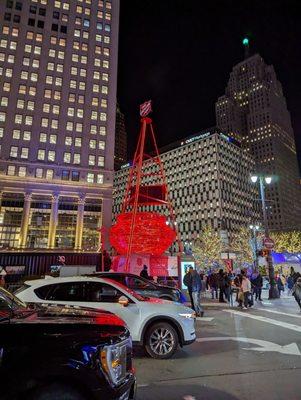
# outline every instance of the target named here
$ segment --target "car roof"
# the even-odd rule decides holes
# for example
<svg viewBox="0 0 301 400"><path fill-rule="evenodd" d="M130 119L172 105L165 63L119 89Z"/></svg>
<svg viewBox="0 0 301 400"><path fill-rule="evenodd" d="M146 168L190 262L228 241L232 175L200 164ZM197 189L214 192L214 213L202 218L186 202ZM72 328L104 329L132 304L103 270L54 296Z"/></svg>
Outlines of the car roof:
<svg viewBox="0 0 301 400"><path fill-rule="evenodd" d="M43 285L53 284L58 283L62 283L67 282L65 283L74 282L88 281L95 282L109 282L109 279L97 277L95 276L75 276L71 277L47 277L42 279L28 280L24 282L25 284L30 286ZM116 283L115 281L112 282Z"/></svg>

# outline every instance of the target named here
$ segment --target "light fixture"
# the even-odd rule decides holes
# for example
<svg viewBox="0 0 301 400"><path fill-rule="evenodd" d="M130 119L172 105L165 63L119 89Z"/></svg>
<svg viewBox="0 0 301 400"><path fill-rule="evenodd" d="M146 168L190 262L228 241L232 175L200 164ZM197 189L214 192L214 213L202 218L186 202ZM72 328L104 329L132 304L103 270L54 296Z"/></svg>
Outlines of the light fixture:
<svg viewBox="0 0 301 400"><path fill-rule="evenodd" d="M255 227L256 230L259 230L260 228L259 224L258 226L257 224Z"/></svg>
<svg viewBox="0 0 301 400"><path fill-rule="evenodd" d="M265 182L268 184L270 184L272 180L272 177L268 176L266 177L265 178Z"/></svg>
<svg viewBox="0 0 301 400"><path fill-rule="evenodd" d="M249 228L252 229L255 227L252 225L250 225Z"/></svg>
<svg viewBox="0 0 301 400"><path fill-rule="evenodd" d="M251 181L254 183L256 183L258 179L258 176L254 175L251 176Z"/></svg>

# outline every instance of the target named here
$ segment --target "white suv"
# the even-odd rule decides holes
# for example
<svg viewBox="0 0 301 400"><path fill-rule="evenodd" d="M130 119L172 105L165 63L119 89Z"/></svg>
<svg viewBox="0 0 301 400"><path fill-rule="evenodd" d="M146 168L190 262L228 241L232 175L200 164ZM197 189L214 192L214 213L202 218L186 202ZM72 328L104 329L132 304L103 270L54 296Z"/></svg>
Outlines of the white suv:
<svg viewBox="0 0 301 400"><path fill-rule="evenodd" d="M193 310L175 302L153 298L145 298L117 282L109 279L90 277L70 277L66 278L51 278L28 281L15 293L17 297L28 303L40 303L65 304L75 306L83 306L106 310L114 313L124 320L130 331L134 343L144 346L150 357L163 359L171 357L177 349L179 343L182 346L194 342L196 338L195 329L195 314Z"/></svg>

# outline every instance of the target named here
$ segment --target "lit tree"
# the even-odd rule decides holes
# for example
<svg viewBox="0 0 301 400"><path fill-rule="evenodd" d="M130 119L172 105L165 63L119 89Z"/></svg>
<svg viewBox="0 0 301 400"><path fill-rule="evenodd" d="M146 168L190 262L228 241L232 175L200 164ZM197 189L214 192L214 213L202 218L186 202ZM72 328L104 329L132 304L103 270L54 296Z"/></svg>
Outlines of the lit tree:
<svg viewBox="0 0 301 400"><path fill-rule="evenodd" d="M210 267L213 262L219 262L220 260L221 246L221 242L219 233L209 226L206 226L202 231L198 237L194 240L192 248L193 254L198 264L202 267Z"/></svg>
<svg viewBox="0 0 301 400"><path fill-rule="evenodd" d="M275 232L271 233L271 237L275 242L275 246L274 250L277 252L286 252L284 251L291 253L300 253L301 251L301 231L291 231L287 232Z"/></svg>
<svg viewBox="0 0 301 400"><path fill-rule="evenodd" d="M250 241L252 233L248 227L242 227L239 231L233 234L232 233L231 242L231 250L235 251L237 255L237 261L242 262L252 262L253 258L252 250Z"/></svg>

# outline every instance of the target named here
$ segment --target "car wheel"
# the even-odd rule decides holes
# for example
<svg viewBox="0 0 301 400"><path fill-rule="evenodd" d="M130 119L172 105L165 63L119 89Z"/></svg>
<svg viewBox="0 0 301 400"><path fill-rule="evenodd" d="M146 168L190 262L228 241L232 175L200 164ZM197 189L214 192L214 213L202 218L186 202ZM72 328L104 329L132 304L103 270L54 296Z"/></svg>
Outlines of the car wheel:
<svg viewBox="0 0 301 400"><path fill-rule="evenodd" d="M73 388L60 384L53 384L41 387L36 390L29 395L28 399L33 400L51 400L55 399L66 400L87 400L87 397L83 396L80 392Z"/></svg>
<svg viewBox="0 0 301 400"><path fill-rule="evenodd" d="M163 322L159 322L152 325L147 331L145 338L145 348L147 352L152 358L161 359L165 359L169 358L174 354L177 349L179 340L178 335L174 328L168 323Z"/></svg>

